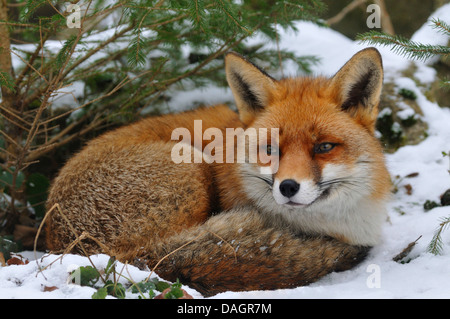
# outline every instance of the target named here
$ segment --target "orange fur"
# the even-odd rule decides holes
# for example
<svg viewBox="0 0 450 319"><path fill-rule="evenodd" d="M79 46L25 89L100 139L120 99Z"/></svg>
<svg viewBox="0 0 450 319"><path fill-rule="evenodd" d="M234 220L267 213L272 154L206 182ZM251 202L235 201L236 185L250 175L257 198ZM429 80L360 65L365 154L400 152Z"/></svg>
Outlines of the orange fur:
<svg viewBox="0 0 450 319"><path fill-rule="evenodd" d="M349 269L364 257L369 247L375 245L378 239L389 187L389 179L380 145L373 135L382 80L381 60L376 50L368 49L357 53L333 78L290 78L277 81L237 54L231 53L226 56L227 78L236 100L239 115L223 105L146 119L103 135L92 141L66 164L52 184L47 205L51 207L57 202L77 233L88 232L120 259L132 262L140 258L153 268L168 253L176 251L162 260L156 272L165 279L178 279L207 295L229 290L272 289L308 284L333 271ZM267 141L279 150L279 170L268 176L260 174L261 163L192 163L175 164L171 158L171 150L178 143L170 139L175 128L186 128L192 136L191 148L194 153L203 151L211 141L202 139L201 150L195 149L194 138L201 138L207 128L217 128L225 135L226 128L279 128L279 136ZM76 238L62 216L53 212L46 226L47 245L50 250L63 250ZM92 240L83 243L89 253L103 252ZM202 132L194 130L194 120L202 119ZM215 151L229 152L228 145L220 145ZM286 188L287 182L299 188ZM191 241L185 248L176 250ZM265 153L260 145L259 152Z"/></svg>

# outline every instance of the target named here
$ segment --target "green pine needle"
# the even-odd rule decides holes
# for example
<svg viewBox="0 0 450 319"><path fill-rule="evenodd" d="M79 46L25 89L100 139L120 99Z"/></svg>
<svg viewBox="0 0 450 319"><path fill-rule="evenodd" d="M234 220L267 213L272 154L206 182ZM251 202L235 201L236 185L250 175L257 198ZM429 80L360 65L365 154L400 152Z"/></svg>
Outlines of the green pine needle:
<svg viewBox="0 0 450 319"><path fill-rule="evenodd" d="M27 21L35 12L39 7L47 3L47 0L27 0L26 4L25 5L21 11L20 16L20 21Z"/></svg>
<svg viewBox="0 0 450 319"><path fill-rule="evenodd" d="M444 244L442 238L442 233L449 227L450 223L450 217L446 217L448 218L442 218L438 228L437 229L429 245L427 250L433 254L438 255L442 254Z"/></svg>
<svg viewBox="0 0 450 319"><path fill-rule="evenodd" d="M441 55L445 57L450 55L450 48L442 45L431 45L421 44L407 39L401 36L394 36L375 31L371 31L366 33L357 35L357 40L372 45L377 45L390 46L392 51L400 55L402 55L410 59L420 60L424 61L436 55Z"/></svg>
<svg viewBox="0 0 450 319"><path fill-rule="evenodd" d="M131 40L130 46L128 50L127 61L128 59L128 64L132 67L141 66L145 65L146 59L146 57L144 53L145 43L145 42L142 36L142 32L138 29L135 33L135 37Z"/></svg>
<svg viewBox="0 0 450 319"><path fill-rule="evenodd" d="M191 0L193 1L189 1L189 7L188 7L190 18L194 25L195 26L204 32L208 32L209 28L208 27L207 29L205 4L203 0Z"/></svg>
<svg viewBox="0 0 450 319"><path fill-rule="evenodd" d="M68 58L70 58L71 53L76 43L77 36L73 35L70 38L65 41L61 49L58 53L55 59L56 67L58 69L60 69L66 62Z"/></svg>
<svg viewBox="0 0 450 319"><path fill-rule="evenodd" d="M439 19L433 19L432 22L433 24L433 28L437 30L437 31L446 35L450 36L450 25L443 21Z"/></svg>
<svg viewBox="0 0 450 319"><path fill-rule="evenodd" d="M249 36L252 32L247 29L239 20L238 16L234 9L227 0L214 0L214 2L219 9L227 16L228 20L232 21L231 25L235 25L240 29L247 33Z"/></svg>

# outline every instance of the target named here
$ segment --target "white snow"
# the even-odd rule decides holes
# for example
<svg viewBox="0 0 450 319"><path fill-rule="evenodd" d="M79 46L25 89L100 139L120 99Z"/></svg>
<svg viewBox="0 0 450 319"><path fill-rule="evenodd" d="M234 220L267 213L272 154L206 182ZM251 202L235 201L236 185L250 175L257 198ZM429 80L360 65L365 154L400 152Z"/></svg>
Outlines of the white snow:
<svg viewBox="0 0 450 319"><path fill-rule="evenodd" d="M431 15L426 23L418 30L415 33L411 38L411 40L418 43L434 45L439 45L448 46L448 37L443 36L442 33L437 32L433 27L434 25L431 21L439 19L449 24L450 15L449 14L448 4L438 9ZM426 63L433 63L437 61L438 57L433 57Z"/></svg>
<svg viewBox="0 0 450 319"><path fill-rule="evenodd" d="M423 112L423 120L429 124L428 137L418 145L404 146L393 154L386 155L388 167L398 189L388 207L389 217L384 226L382 243L373 249L368 257L363 263L351 270L332 274L309 286L273 291L225 292L212 298L246 298L250 299L303 298L450 298L450 230L443 232L444 252L437 256L427 252L427 247L441 219L450 216L450 206L435 208L425 213L423 203L427 200L440 201L439 196L450 187L450 158L442 156L442 151L450 152L450 109L440 107L426 98L424 88L411 79L400 76L401 72L412 63L416 64L418 81L425 85L435 79L436 72L424 63L411 61L392 53L387 47L378 47L382 55L387 80L393 80L398 87L406 88L416 93L417 101ZM90 264L86 257L67 255L40 272L40 268L48 265L59 256L47 256L37 264L32 254L27 253L31 263L27 265L0 267L0 298L91 298L95 289L67 283L69 271L75 267ZM307 22L299 22L297 26L300 31L296 34L286 31L280 41L280 47L295 51L300 55L315 55L321 57L321 64L312 68L315 74L333 75L354 53L365 47L330 29L322 28ZM230 91L211 87L207 87L185 93L177 93L169 104L169 109L178 109L171 103L202 101L212 103L230 100ZM413 36L413 40L422 42L446 44L449 39L425 25ZM391 259L418 238L417 243L409 255L410 263L396 263ZM150 274L129 265L119 264L118 269L124 266L128 276L139 282ZM439 9L433 17L439 17L450 24L450 3ZM90 257L99 268L105 267L109 256L100 255ZM298 71L296 66L285 64L284 75L295 75ZM202 298L200 294L187 287L183 287L195 298ZM58 287L51 292L44 292L44 287ZM408 195L405 186L411 184L412 194ZM257 35L251 42L262 41ZM412 173L418 173L417 177L406 177Z"/></svg>

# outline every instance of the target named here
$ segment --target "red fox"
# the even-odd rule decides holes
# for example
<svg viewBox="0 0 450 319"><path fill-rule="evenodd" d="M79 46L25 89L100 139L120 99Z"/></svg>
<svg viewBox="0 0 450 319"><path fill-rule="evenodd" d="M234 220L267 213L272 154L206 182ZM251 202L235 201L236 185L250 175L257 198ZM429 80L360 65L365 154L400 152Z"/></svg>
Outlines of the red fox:
<svg viewBox="0 0 450 319"><path fill-rule="evenodd" d="M46 244L51 251L65 250L83 233L90 235L73 249L78 252L97 253L107 253L127 262L143 262L165 280L177 280L208 296L227 291L237 291L286 288L310 284L331 272L350 269L363 260L370 248L379 242L382 224L386 217L385 205L389 198L390 178L385 165L382 149L374 134L383 80L382 59L377 49L369 48L356 53L333 77L307 77L275 79L241 56L232 52L225 56L226 77L235 99L238 113L223 105L201 108L191 111L148 118L107 133L91 141L64 166L52 184L47 204L49 209L58 203L62 213L51 212L46 221ZM257 149L259 154L278 161L277 169L259 160L252 162L206 161L187 163L173 161L173 150L178 141L172 140L172 134L176 128L184 128L193 136L190 148L195 156L204 157L205 148L210 141L201 138L208 128L216 128L225 134L226 128L278 128L278 136L265 139ZM194 120L201 120L202 128L195 127ZM202 142L194 146L197 136Z"/></svg>

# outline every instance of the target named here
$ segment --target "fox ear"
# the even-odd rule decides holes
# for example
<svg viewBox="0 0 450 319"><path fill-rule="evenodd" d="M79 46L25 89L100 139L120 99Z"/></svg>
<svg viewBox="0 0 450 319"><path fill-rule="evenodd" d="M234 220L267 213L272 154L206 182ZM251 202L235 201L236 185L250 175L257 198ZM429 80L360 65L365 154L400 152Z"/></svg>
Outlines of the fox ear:
<svg viewBox="0 0 450 319"><path fill-rule="evenodd" d="M264 109L271 99L271 91L274 87L276 81L263 71L243 57L233 52L229 52L225 58L225 67L227 80L234 96L241 120L245 124L249 125L257 113Z"/></svg>
<svg viewBox="0 0 450 319"><path fill-rule="evenodd" d="M350 115L355 117L365 126L369 128L373 132L378 110L378 106L381 94L383 81L383 69L381 56L377 49L373 48L367 48L355 54L334 76L331 81L332 87L335 91L336 98L342 110L350 113Z"/></svg>

